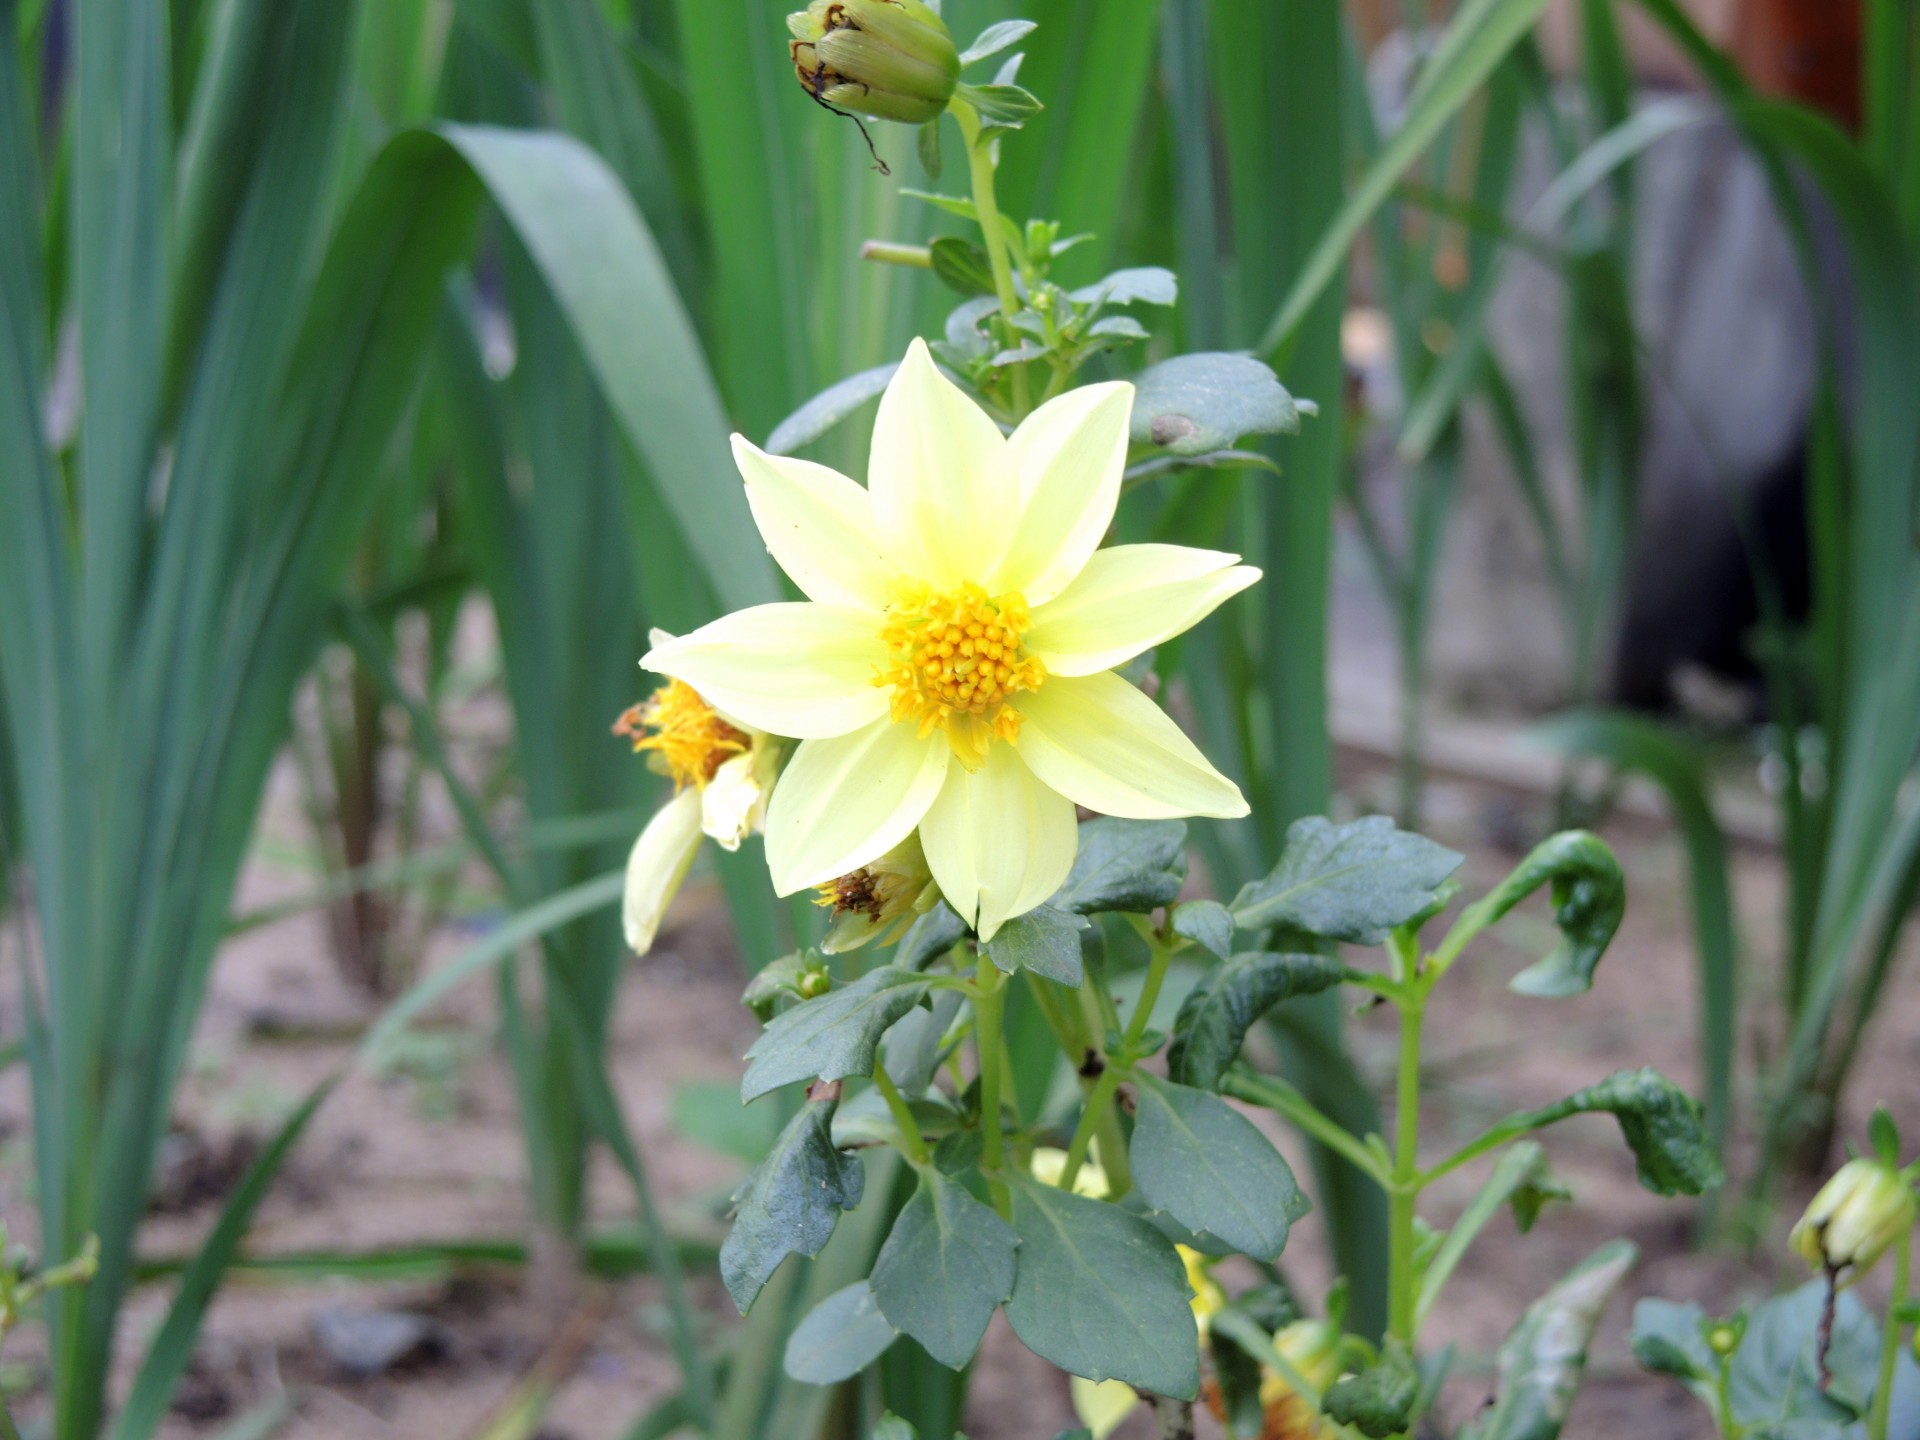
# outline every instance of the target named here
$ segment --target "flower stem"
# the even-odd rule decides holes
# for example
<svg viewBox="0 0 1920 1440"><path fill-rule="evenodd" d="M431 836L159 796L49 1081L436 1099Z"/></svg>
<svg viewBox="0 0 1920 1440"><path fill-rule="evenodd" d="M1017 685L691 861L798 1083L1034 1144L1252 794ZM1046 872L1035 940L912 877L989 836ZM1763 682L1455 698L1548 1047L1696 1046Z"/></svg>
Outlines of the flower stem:
<svg viewBox="0 0 1920 1440"><path fill-rule="evenodd" d="M1150 950L1149 968L1133 1015L1125 1032L1124 1045L1129 1052L1138 1045L1147 1028L1154 1007L1164 984L1173 950L1155 935L1149 934L1147 940Z"/></svg>
<svg viewBox="0 0 1920 1440"><path fill-rule="evenodd" d="M1021 308L1013 286L1012 271L995 190L995 168L990 141L982 141L978 114L966 102L955 100L949 107L960 128L967 151L972 194L999 306L1009 325ZM1023 418L1030 408L1025 365L1017 363L1008 367L1011 377L1015 420ZM1009 329L1010 344L1014 333Z"/></svg>
<svg viewBox="0 0 1920 1440"><path fill-rule="evenodd" d="M881 1094L903 1135L908 1159L916 1164L925 1165L930 1159L929 1149L910 1108L882 1064L876 1063L873 1072L873 1082Z"/></svg>
<svg viewBox="0 0 1920 1440"><path fill-rule="evenodd" d="M1896 1240L1893 1279L1888 1317L1883 1332L1877 1382L1868 1422L1868 1440L1887 1440L1894 1378L1903 1327L1897 1317L1897 1311L1907 1298L1912 1258L1912 1233L1910 1228Z"/></svg>
<svg viewBox="0 0 1920 1440"><path fill-rule="evenodd" d="M1108 1113L1123 1075L1122 1068L1109 1062L1088 1095L1069 1148L1059 1181L1059 1188L1071 1191L1086 1157L1096 1129Z"/></svg>
<svg viewBox="0 0 1920 1440"><path fill-rule="evenodd" d="M1415 1206L1421 1184L1418 1165L1420 1062L1425 999L1424 988L1414 984L1398 1001L1401 1027L1397 1087L1396 1142L1392 1184L1389 1188L1389 1335L1411 1344L1414 1338L1415 1304L1414 1282Z"/></svg>
<svg viewBox="0 0 1920 1440"><path fill-rule="evenodd" d="M1005 1218L1011 1218L1011 1198L1004 1178L1005 1152L1002 1124L1002 1036L1005 1000L1003 975L985 954L980 955L976 965L975 1036L979 1071L983 1137L982 1167L996 1210Z"/></svg>

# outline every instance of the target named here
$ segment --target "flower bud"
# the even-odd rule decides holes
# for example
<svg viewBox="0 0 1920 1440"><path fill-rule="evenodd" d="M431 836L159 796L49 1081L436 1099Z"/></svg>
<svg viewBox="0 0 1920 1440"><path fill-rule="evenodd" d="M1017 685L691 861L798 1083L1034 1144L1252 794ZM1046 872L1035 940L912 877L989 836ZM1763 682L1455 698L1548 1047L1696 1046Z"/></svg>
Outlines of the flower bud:
<svg viewBox="0 0 1920 1440"><path fill-rule="evenodd" d="M835 108L913 125L936 119L946 108L958 81L959 57L951 37L940 17L918 0L814 0L808 9L789 15L790 53L800 85L815 99Z"/></svg>
<svg viewBox="0 0 1920 1440"><path fill-rule="evenodd" d="M1846 1163L1816 1195L1802 1218L1791 1231L1788 1244L1814 1269L1852 1269L1856 1276L1870 1268L1892 1243L1916 1224L1916 1203L1912 1190L1896 1169L1876 1159L1857 1158Z"/></svg>
<svg viewBox="0 0 1920 1440"><path fill-rule="evenodd" d="M816 904L833 912L832 924L820 948L826 955L846 952L878 939L888 942L898 937L913 920L933 907L940 897L916 832L884 855L865 866L817 887Z"/></svg>

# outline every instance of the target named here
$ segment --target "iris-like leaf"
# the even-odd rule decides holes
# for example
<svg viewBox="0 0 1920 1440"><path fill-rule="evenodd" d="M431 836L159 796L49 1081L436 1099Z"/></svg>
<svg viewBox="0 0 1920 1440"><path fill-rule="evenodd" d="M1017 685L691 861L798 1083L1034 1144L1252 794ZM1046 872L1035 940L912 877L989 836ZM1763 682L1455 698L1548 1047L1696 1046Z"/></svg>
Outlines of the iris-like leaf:
<svg viewBox="0 0 1920 1440"><path fill-rule="evenodd" d="M1271 874L1244 887L1231 905L1234 918L1241 929L1256 930L1278 925L1333 939L1368 945L1380 944L1389 931L1428 910L1440 900L1439 889L1460 865L1464 857L1419 835L1399 830L1386 817L1370 817L1343 825L1312 816L1290 825L1283 853Z"/></svg>
<svg viewBox="0 0 1920 1440"><path fill-rule="evenodd" d="M1175 900L1186 877L1185 823L1175 820L1142 821L1101 817L1083 822L1079 828L1079 849L1067 882L1051 901L1058 908L1081 914L1109 911L1146 912Z"/></svg>
<svg viewBox="0 0 1920 1440"><path fill-rule="evenodd" d="M774 1147L733 1196L737 1215L719 1254L722 1277L737 1307L744 1314L787 1254L816 1255L832 1236L841 1211L857 1207L865 1184L861 1161L836 1150L829 1136L840 1087L828 1086L825 1094L809 1100L783 1131Z"/></svg>
<svg viewBox="0 0 1920 1440"><path fill-rule="evenodd" d="M777 1015L747 1053L748 1065L740 1087L743 1103L793 1081L871 1075L880 1035L925 996L928 983L917 973L888 966Z"/></svg>
<svg viewBox="0 0 1920 1440"><path fill-rule="evenodd" d="M1251 356L1223 353L1183 355L1147 368L1138 378L1130 432L1135 443L1159 445L1179 455L1195 455L1229 447L1244 435L1298 432L1302 413L1315 413L1315 407L1296 402L1267 365Z"/></svg>
<svg viewBox="0 0 1920 1440"><path fill-rule="evenodd" d="M1528 1308L1500 1348L1494 1402L1462 1432L1462 1440L1556 1440L1582 1380L1590 1342L1612 1292L1637 1260L1637 1249L1630 1242L1616 1240L1603 1245Z"/></svg>
<svg viewBox="0 0 1920 1440"><path fill-rule="evenodd" d="M1084 981L1080 934L1089 923L1079 915L1044 905L1006 922L987 945L988 953L994 964L1007 974L1021 968L1074 989Z"/></svg>
<svg viewBox="0 0 1920 1440"><path fill-rule="evenodd" d="M1239 1053L1248 1030L1261 1015L1288 998L1318 993L1340 984L1345 969L1331 957L1307 953L1244 952L1206 973L1188 994L1176 1016L1168 1058L1169 1074L1179 1083L1210 1090L1219 1088L1220 1080Z"/></svg>
<svg viewBox="0 0 1920 1440"><path fill-rule="evenodd" d="M883 1354L899 1334L878 1308L868 1281L860 1280L833 1293L814 1307L797 1325L787 1342L784 1358L785 1373L797 1380L812 1384L833 1384L852 1378Z"/></svg>
<svg viewBox="0 0 1920 1440"><path fill-rule="evenodd" d="M889 1323L910 1335L941 1363L958 1370L971 1360L994 1310L1011 1295L1015 1280L1016 1234L998 1215L936 1169L921 1171L919 1188L901 1212L874 1266L871 1281L875 1298Z"/></svg>
<svg viewBox="0 0 1920 1440"><path fill-rule="evenodd" d="M1137 1076L1138 1110L1129 1152L1137 1185L1147 1202L1195 1232L1206 1232L1258 1260L1275 1260L1285 1247L1291 1221L1307 1208L1287 1162L1251 1122L1216 1094L1173 1083L1141 1071Z"/></svg>

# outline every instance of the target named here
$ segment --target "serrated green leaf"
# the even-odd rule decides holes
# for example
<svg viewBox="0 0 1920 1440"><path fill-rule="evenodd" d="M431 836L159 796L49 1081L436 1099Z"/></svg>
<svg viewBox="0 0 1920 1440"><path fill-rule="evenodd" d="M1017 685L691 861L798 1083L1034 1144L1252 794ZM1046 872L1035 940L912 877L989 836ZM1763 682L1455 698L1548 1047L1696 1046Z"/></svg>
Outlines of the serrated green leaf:
<svg viewBox="0 0 1920 1440"><path fill-rule="evenodd" d="M1234 928L1233 918L1225 906L1214 900L1194 900L1178 903L1170 913L1171 928L1175 934L1192 941L1222 959L1230 958Z"/></svg>
<svg viewBox="0 0 1920 1440"><path fill-rule="evenodd" d="M826 1297L805 1316L790 1335L784 1353L784 1371L795 1380L818 1385L834 1384L852 1378L880 1357L898 1337L896 1329L881 1312L867 1280L859 1280Z"/></svg>
<svg viewBox="0 0 1920 1440"><path fill-rule="evenodd" d="M1306 1208L1287 1161L1249 1120L1215 1094L1162 1080L1144 1071L1136 1074L1138 1106L1129 1152L1135 1181L1147 1202L1196 1232L1207 1232L1255 1259L1274 1261L1284 1249L1291 1220Z"/></svg>
<svg viewBox="0 0 1920 1440"><path fill-rule="evenodd" d="M1016 1238L1012 1228L955 1182L934 1169L922 1169L918 1190L901 1212L874 1265L871 1280L874 1296L889 1323L918 1341L936 1360L956 1370L970 1362L994 1310L1009 1298L1014 1287Z"/></svg>
<svg viewBox="0 0 1920 1440"><path fill-rule="evenodd" d="M1017 129L1044 108L1038 98L1017 85L999 83L982 86L974 86L963 82L955 88L955 98L972 105L988 128Z"/></svg>
<svg viewBox="0 0 1920 1440"><path fill-rule="evenodd" d="M1389 931L1433 906L1439 889L1460 865L1464 857L1421 836L1397 829L1388 818L1375 816L1338 826L1321 816L1302 819L1289 826L1285 847L1272 873L1243 887L1230 908L1241 929L1258 930L1277 925L1332 939L1368 945L1381 944Z"/></svg>
<svg viewBox="0 0 1920 1440"><path fill-rule="evenodd" d="M768 436L765 448L772 454L789 455L822 436L853 414L862 405L882 393L898 368L898 362L890 362L847 377L817 394L780 422Z"/></svg>
<svg viewBox="0 0 1920 1440"><path fill-rule="evenodd" d="M1178 282L1173 272L1158 266L1126 268L1112 272L1094 283L1069 292L1069 298L1079 305L1094 307L1143 303L1172 307L1178 301Z"/></svg>
<svg viewBox="0 0 1920 1440"><path fill-rule="evenodd" d="M1514 978L1509 987L1518 993L1541 997L1561 997L1584 992L1591 987L1593 971L1625 913L1625 879L1609 847L1586 831L1567 831L1544 840L1494 890L1466 910L1440 950L1457 954L1456 934L1469 938L1496 922L1541 885L1550 885L1561 942L1553 952Z"/></svg>
<svg viewBox="0 0 1920 1440"><path fill-rule="evenodd" d="M1408 1431L1420 1388L1420 1376L1411 1354L1403 1341L1388 1340L1375 1363L1354 1374L1343 1376L1325 1390L1321 1406L1326 1417L1376 1440Z"/></svg>
<svg viewBox="0 0 1920 1440"><path fill-rule="evenodd" d="M740 1087L743 1103L793 1081L871 1075L880 1035L925 996L928 982L915 972L887 966L777 1015L747 1053L748 1065Z"/></svg>
<svg viewBox="0 0 1920 1440"><path fill-rule="evenodd" d="M1346 971L1334 958L1310 953L1242 952L1204 974L1184 1000L1175 1020L1168 1056L1169 1074L1179 1083L1214 1091L1239 1053L1248 1031L1259 1017L1289 998L1320 993L1340 984Z"/></svg>
<svg viewBox="0 0 1920 1440"><path fill-rule="evenodd" d="M1462 1433L1462 1440L1555 1440L1561 1431L1584 1374L1588 1347L1610 1296L1638 1258L1636 1246L1617 1239L1599 1248L1526 1310L1499 1350L1494 1401Z"/></svg>
<svg viewBox="0 0 1920 1440"><path fill-rule="evenodd" d="M1080 824L1076 859L1066 883L1049 904L1079 914L1113 911L1145 912L1175 901L1186 877L1185 823L1175 820L1145 821L1098 817Z"/></svg>
<svg viewBox="0 0 1920 1440"><path fill-rule="evenodd" d="M1247 355L1212 352L1180 356L1150 367L1137 378L1130 437L1137 443L1157 445L1180 455L1194 455L1226 448L1245 435L1298 433L1301 415L1315 413L1315 407L1294 400L1268 365Z"/></svg>
<svg viewBox="0 0 1920 1440"><path fill-rule="evenodd" d="M1089 924L1082 916L1044 905L1005 923L988 944L989 958L1006 974L1021 968L1070 988L1079 988L1084 978L1080 934Z"/></svg>
<svg viewBox="0 0 1920 1440"><path fill-rule="evenodd" d="M1634 1071L1619 1071L1555 1104L1505 1118L1494 1127L1494 1133L1519 1135L1576 1114L1602 1112L1613 1114L1635 1156L1642 1185L1660 1195L1696 1195L1723 1182L1723 1170L1704 1133L1699 1103L1654 1069L1644 1068Z"/></svg>
<svg viewBox="0 0 1920 1440"><path fill-rule="evenodd" d="M1117 1206L1073 1195L1024 1176L1012 1180L1013 1227L1020 1241L1015 1289L1005 1308L1012 1327L1029 1349L1068 1372L1096 1380L1117 1378L1144 1389L1179 1398L1192 1399L1198 1391L1198 1340L1184 1267L1171 1243L1145 1220Z"/></svg>
<svg viewBox="0 0 1920 1440"><path fill-rule="evenodd" d="M864 1171L858 1158L842 1154L831 1144L831 1123L838 1104L838 1086L832 1086L829 1094L809 1099L782 1132L773 1149L735 1193L736 1217L719 1255L722 1278L737 1307L744 1314L783 1259L789 1254L816 1255L831 1238L840 1213L858 1206L864 1185Z"/></svg>

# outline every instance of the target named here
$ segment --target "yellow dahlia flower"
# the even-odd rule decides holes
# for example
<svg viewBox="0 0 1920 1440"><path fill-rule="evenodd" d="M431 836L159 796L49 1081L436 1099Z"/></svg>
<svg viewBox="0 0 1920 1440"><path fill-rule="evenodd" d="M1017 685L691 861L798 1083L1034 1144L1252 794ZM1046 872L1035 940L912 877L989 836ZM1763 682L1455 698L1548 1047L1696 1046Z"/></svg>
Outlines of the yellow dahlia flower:
<svg viewBox="0 0 1920 1440"><path fill-rule="evenodd" d="M1049 897L1067 877L1076 849L1075 805L1120 817L1239 816L1248 810L1239 792L1156 706L1113 668L1190 627L1259 575L1230 554L1155 543L1097 548L1116 510L1125 458L1133 387L1120 382L1082 387L1045 404L1008 436L936 367L918 339L879 403L866 488L817 463L767 455L737 435L732 444L767 549L809 600L749 607L652 649L642 663L685 682L741 723L802 741L777 783L767 815L767 852L776 892L787 895L860 869L918 829L933 876L950 905L984 937Z"/></svg>

